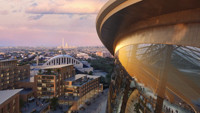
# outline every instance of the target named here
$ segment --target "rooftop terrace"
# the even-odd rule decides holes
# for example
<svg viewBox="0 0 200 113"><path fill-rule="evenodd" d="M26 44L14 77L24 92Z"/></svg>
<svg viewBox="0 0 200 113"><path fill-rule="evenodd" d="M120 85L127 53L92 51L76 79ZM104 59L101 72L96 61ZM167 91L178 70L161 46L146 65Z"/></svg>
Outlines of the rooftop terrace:
<svg viewBox="0 0 200 113"><path fill-rule="evenodd" d="M72 81L72 85L77 86L81 86L92 80L100 77L101 76L96 76L84 74L78 74L73 77L71 77L64 80L67 81Z"/></svg>

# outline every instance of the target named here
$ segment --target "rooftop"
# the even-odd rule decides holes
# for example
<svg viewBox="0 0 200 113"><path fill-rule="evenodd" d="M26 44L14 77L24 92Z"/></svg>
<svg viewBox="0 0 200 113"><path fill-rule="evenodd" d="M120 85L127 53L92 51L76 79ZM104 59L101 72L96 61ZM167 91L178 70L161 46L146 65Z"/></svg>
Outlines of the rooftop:
<svg viewBox="0 0 200 113"><path fill-rule="evenodd" d="M18 93L24 89L14 89L12 90L4 90L0 91L0 104L4 103L4 102L10 98Z"/></svg>
<svg viewBox="0 0 200 113"><path fill-rule="evenodd" d="M95 79L101 77L99 76L90 75L84 74L79 74L75 75L76 80L77 79L85 76L87 76L87 78L91 78Z"/></svg>
<svg viewBox="0 0 200 113"><path fill-rule="evenodd" d="M34 82L34 77L29 77L29 78L21 80L19 81L24 82Z"/></svg>
<svg viewBox="0 0 200 113"><path fill-rule="evenodd" d="M66 81L75 81L75 77L71 77L66 79L64 80Z"/></svg>
<svg viewBox="0 0 200 113"><path fill-rule="evenodd" d="M20 94L28 94L34 91L30 88L28 89L22 89L24 90L20 91Z"/></svg>
<svg viewBox="0 0 200 113"><path fill-rule="evenodd" d="M72 85L77 86L81 86L88 82L92 80L101 77L99 76L90 75L84 74L78 74L73 77L71 77L64 80L67 81L72 81Z"/></svg>

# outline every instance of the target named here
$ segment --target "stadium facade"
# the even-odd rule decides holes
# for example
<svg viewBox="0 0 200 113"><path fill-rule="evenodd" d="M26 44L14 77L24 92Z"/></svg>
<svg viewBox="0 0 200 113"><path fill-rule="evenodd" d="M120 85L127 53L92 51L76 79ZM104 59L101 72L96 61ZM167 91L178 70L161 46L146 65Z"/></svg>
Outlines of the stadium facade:
<svg viewBox="0 0 200 113"><path fill-rule="evenodd" d="M99 12L96 23L97 32L100 39L105 46L115 57L115 69L112 76L112 80L109 91L107 110L108 113L129 113L142 111L143 112L153 112L157 113L166 112L176 112L180 113L200 112L200 31L200 0L129 0L109 0Z"/></svg>

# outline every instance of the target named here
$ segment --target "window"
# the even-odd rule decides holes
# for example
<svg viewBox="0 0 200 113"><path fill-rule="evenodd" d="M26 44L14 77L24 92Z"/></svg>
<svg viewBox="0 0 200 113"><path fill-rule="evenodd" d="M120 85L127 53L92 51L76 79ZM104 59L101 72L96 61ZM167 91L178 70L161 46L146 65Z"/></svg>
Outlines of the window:
<svg viewBox="0 0 200 113"><path fill-rule="evenodd" d="M15 98L13 101L13 104L15 104L16 100L15 102Z"/></svg>
<svg viewBox="0 0 200 113"><path fill-rule="evenodd" d="M15 111L15 106L13 106L13 111Z"/></svg>
<svg viewBox="0 0 200 113"><path fill-rule="evenodd" d="M46 87L46 84L42 83L42 86L45 87Z"/></svg>
<svg viewBox="0 0 200 113"><path fill-rule="evenodd" d="M10 108L10 102L7 106L7 109L9 112Z"/></svg>

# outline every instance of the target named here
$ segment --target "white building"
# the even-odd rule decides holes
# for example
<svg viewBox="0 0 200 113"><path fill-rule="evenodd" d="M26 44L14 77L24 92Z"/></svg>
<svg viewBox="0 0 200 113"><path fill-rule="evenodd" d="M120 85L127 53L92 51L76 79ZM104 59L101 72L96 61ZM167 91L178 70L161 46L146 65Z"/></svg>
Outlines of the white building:
<svg viewBox="0 0 200 113"><path fill-rule="evenodd" d="M82 58L87 59L91 58L88 54L84 53L78 53L77 56L77 58Z"/></svg>
<svg viewBox="0 0 200 113"><path fill-rule="evenodd" d="M54 57L53 57L50 59L44 64L42 65L45 66L50 66L59 65L70 64L74 65L75 68L82 72L87 72L88 74L91 70L93 73L93 68L91 67L85 67L84 68L83 63L76 59L68 55L58 55Z"/></svg>
<svg viewBox="0 0 200 113"><path fill-rule="evenodd" d="M45 66L51 66L58 65L69 64L73 64L75 68L76 66L77 69L82 68L83 68L83 64L81 62L74 58L68 55L58 55L54 57L53 57L50 59L44 64L42 65Z"/></svg>

